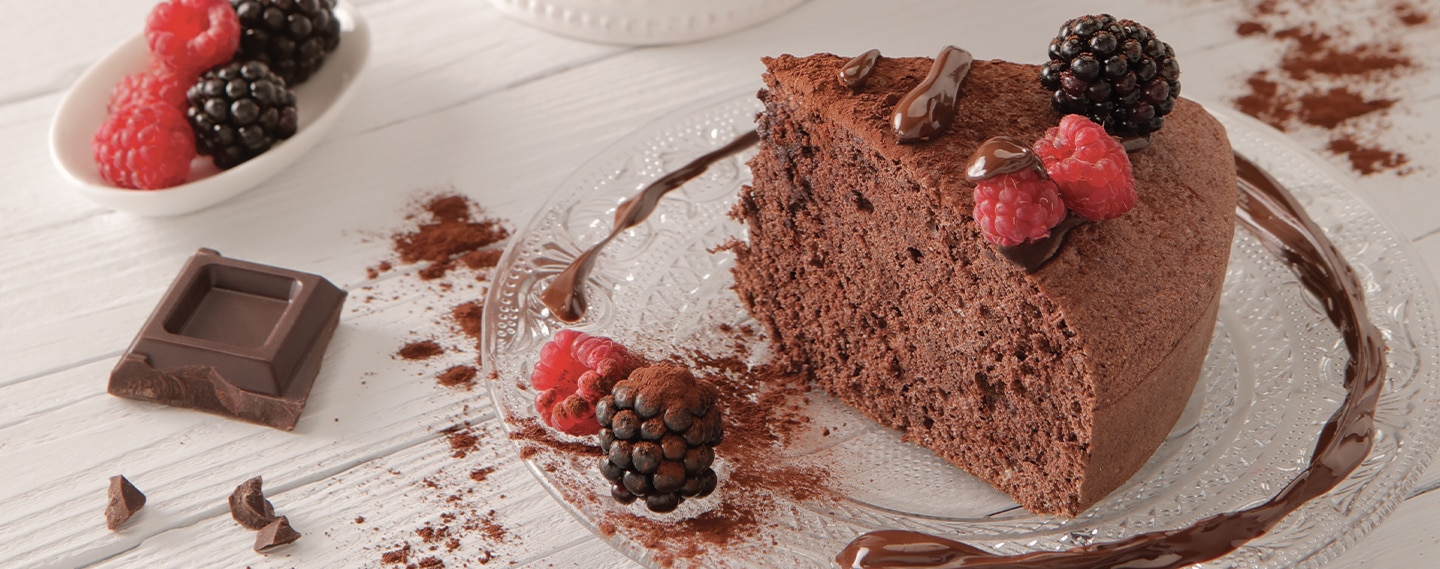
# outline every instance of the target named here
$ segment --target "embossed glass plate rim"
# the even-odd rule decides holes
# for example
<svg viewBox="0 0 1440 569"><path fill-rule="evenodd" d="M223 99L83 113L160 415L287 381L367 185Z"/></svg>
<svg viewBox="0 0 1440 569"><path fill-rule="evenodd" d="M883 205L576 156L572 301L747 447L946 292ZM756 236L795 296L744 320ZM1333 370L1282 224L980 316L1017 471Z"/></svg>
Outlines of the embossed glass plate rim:
<svg viewBox="0 0 1440 569"><path fill-rule="evenodd" d="M486 373L496 371L498 311L492 309L508 291L512 293L515 257L535 228L559 207L571 203L593 188L579 184L586 179L604 173L597 171L639 151L668 129L724 106L748 99L752 104L751 113L760 108L753 98L757 86L715 96L672 112L626 135L575 170L515 237L498 263L493 286L487 296L481 347ZM1246 146L1266 146L1316 171L1310 176L1339 191L1325 197L1358 202L1361 215L1382 228L1395 244L1385 255L1402 261L1394 264L1416 288L1418 308L1430 324L1429 336L1433 336L1436 285L1409 241L1395 236L1402 235L1358 191L1353 179L1271 127L1223 107L1207 105L1207 110L1220 119L1233 138L1254 137L1237 144L1237 151L1266 167L1273 161ZM1372 511L1348 518L1343 531L1294 536L1307 545L1299 560L1299 567L1319 567L1373 529L1400 503L1433 457L1440 421L1422 415L1409 431L1416 441L1429 444L1410 444L1409 452L1380 468L1380 473L1402 472L1400 478ZM537 462L526 459L527 467L540 483L576 520L633 560L651 566L650 551L617 534L606 536L587 515L567 500ZM1417 379L1432 397L1440 374L1431 363L1435 360L1435 347L1421 341L1417 347L1428 352L1417 357ZM511 415L497 390L509 388L500 380L489 383L493 403L504 418ZM1286 537L1275 531L1246 545L1261 548ZM1320 188L1292 188L1303 201ZM1371 298L1370 307L1373 312L1380 305ZM505 421L507 432L516 427ZM1205 565L1223 562L1226 558Z"/></svg>

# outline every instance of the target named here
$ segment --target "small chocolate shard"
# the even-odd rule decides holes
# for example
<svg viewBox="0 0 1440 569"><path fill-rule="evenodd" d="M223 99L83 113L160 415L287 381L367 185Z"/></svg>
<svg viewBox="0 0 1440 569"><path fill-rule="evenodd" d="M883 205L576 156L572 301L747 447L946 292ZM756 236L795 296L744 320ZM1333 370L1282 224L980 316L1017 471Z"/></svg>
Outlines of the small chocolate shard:
<svg viewBox="0 0 1440 569"><path fill-rule="evenodd" d="M122 475L117 475L109 478L108 502L105 511L106 524L108 529L112 531L118 530L124 523L144 506L146 502L146 496L141 492L127 479Z"/></svg>
<svg viewBox="0 0 1440 569"><path fill-rule="evenodd" d="M284 545L292 543L300 538L301 534L293 529L285 516L279 516L259 530L256 539L254 550L260 553L264 553Z"/></svg>
<svg viewBox="0 0 1440 569"><path fill-rule="evenodd" d="M245 528L253 530L259 530L271 524L277 519L274 513L273 505L265 498L262 488L262 479L259 475L240 484L229 497L229 504L232 518Z"/></svg>

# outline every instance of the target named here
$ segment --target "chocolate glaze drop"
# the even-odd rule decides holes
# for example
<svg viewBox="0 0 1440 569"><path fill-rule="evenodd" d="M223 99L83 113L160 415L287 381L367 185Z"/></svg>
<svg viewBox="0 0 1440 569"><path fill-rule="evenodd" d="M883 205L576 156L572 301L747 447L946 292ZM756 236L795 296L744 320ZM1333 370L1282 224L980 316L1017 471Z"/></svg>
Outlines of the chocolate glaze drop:
<svg viewBox="0 0 1440 569"><path fill-rule="evenodd" d="M1385 377L1386 348L1382 334L1369 319L1359 277L1325 235L1305 213L1294 197L1254 164L1236 154L1240 196L1237 213L1241 225L1254 234L1266 248L1294 269L1304 286L1324 302L1328 318L1339 328L1350 356L1343 381L1348 391L1342 404L1323 427L1308 466L1275 496L1252 508L1207 517L1188 527L1141 534L1122 540L1060 551L1001 556L952 540L911 531L887 530L867 533L854 540L835 557L841 567L854 569L1003 567L1017 569L1078 569L1100 567L1176 568L1221 557L1271 530L1288 514L1333 488L1359 466L1372 449L1375 432L1374 415Z"/></svg>
<svg viewBox="0 0 1440 569"><path fill-rule="evenodd" d="M996 246L997 251L1008 260L1024 269L1028 273L1033 274L1041 268L1050 260L1056 256L1063 245L1070 230L1086 222L1086 220L1072 213L1050 230L1047 237L1013 246Z"/></svg>
<svg viewBox="0 0 1440 569"><path fill-rule="evenodd" d="M715 162L734 155L757 143L759 139L758 132L751 130L722 147L700 157L674 171L668 173L648 185L636 195L626 200L617 208L612 231L602 240L578 256L540 292L539 299L558 319L567 322L577 321L585 314L587 307L581 284L588 276L601 249L621 233L641 222L653 212L662 196L704 173Z"/></svg>
<svg viewBox="0 0 1440 569"><path fill-rule="evenodd" d="M848 61L839 71L839 80L843 85L852 90L857 90L863 87L880 55L880 51L876 49L871 49Z"/></svg>
<svg viewBox="0 0 1440 569"><path fill-rule="evenodd" d="M958 90L972 66L973 57L968 51L952 46L946 46L936 57L929 72L922 82L904 96L896 105L892 118L892 123L900 144L924 140L943 132L957 117Z"/></svg>
<svg viewBox="0 0 1440 569"><path fill-rule="evenodd" d="M978 181L1004 174L1017 172L1027 169L1033 169L1043 176L1047 175L1042 162L1034 153L1031 147L1011 137L999 136L988 139L982 143L972 155L966 169L966 178L971 181Z"/></svg>

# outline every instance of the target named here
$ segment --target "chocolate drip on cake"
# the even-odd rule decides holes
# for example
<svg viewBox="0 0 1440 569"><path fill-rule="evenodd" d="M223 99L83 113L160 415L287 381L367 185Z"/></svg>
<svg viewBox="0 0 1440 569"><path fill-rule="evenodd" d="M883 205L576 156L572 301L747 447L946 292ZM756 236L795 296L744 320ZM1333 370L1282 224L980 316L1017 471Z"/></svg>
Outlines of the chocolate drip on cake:
<svg viewBox="0 0 1440 569"><path fill-rule="evenodd" d="M892 120L898 141L903 144L925 140L943 132L953 123L958 112L956 107L959 88L971 69L973 57L968 51L948 45L935 57L928 75L896 104Z"/></svg>
<svg viewBox="0 0 1440 569"><path fill-rule="evenodd" d="M579 255L539 293L539 298L555 317L567 322L578 321L585 313L587 309L582 283L588 276L600 251L622 232L638 224L651 214L665 194L700 176L715 162L735 155L759 141L756 131L749 131L722 147L700 157L674 171L670 172L648 185L635 196L628 199L617 208L612 231L601 241Z"/></svg>
<svg viewBox="0 0 1440 569"><path fill-rule="evenodd" d="M862 88L880 55L879 49L871 49L848 61L839 71L839 81L849 89L856 90Z"/></svg>
<svg viewBox="0 0 1440 569"><path fill-rule="evenodd" d="M1383 334L1368 318L1362 284L1353 269L1288 191L1248 160L1236 155L1241 195L1238 211L1242 224L1272 253L1291 266L1307 289L1322 300L1328 317L1341 333L1349 354L1344 381L1349 390L1342 404L1323 427L1308 467L1274 497L1249 509L1211 516L1184 528L1142 534L1118 541L1058 552L1041 552L1002 557L954 540L909 531L887 530L868 533L854 540L835 559L843 567L858 569L1004 567L1015 569L1054 569L1131 566L1161 569L1176 568L1221 557L1271 530L1288 514L1334 488L1363 462L1375 442L1374 414L1385 379L1386 351Z"/></svg>

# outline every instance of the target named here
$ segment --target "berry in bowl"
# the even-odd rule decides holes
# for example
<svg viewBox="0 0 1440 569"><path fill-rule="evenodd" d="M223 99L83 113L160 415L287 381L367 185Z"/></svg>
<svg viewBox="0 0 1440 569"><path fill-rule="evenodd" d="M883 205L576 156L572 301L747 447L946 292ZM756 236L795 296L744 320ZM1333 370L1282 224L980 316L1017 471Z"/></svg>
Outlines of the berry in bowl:
<svg viewBox="0 0 1440 569"><path fill-rule="evenodd" d="M61 102L51 127L51 155L58 168L87 198L109 208L144 216L179 215L210 207L255 187L299 158L319 141L354 95L354 88L369 55L369 30L352 5L332 0L164 0L150 11L143 33L125 42L85 72Z"/></svg>

